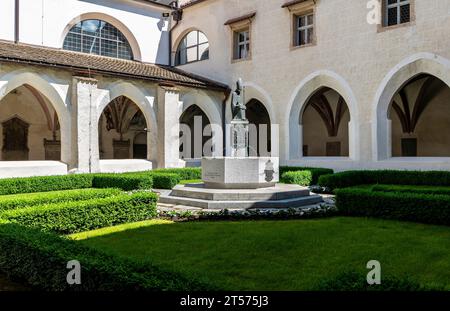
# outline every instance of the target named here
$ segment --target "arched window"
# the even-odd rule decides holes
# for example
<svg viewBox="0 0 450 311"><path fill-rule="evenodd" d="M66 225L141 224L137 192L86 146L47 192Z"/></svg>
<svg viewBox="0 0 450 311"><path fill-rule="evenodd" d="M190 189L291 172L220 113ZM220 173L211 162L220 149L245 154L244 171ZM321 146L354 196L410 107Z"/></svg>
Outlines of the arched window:
<svg viewBox="0 0 450 311"><path fill-rule="evenodd" d="M176 55L176 65L181 65L197 61L209 59L209 43L207 37L201 32L196 30L190 32L183 38L178 47Z"/></svg>
<svg viewBox="0 0 450 311"><path fill-rule="evenodd" d="M125 59L133 59L132 51L129 43L123 34L114 26L104 21L90 19L79 22L71 28L64 40L63 49L74 51L111 57Z"/></svg>

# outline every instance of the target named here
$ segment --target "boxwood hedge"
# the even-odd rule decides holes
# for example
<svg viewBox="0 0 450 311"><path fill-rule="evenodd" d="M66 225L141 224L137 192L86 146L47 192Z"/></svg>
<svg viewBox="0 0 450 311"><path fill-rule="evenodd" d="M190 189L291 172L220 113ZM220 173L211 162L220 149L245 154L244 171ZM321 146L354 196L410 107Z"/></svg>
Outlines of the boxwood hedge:
<svg viewBox="0 0 450 311"><path fill-rule="evenodd" d="M450 187L440 186L425 186L403 185L375 185L372 187L372 191L387 192L404 192L408 193L437 194L450 195Z"/></svg>
<svg viewBox="0 0 450 311"><path fill-rule="evenodd" d="M151 175L136 175L114 174L95 174L93 177L92 186L95 188L119 188L126 191L137 190L151 189L153 186L153 179Z"/></svg>
<svg viewBox="0 0 450 311"><path fill-rule="evenodd" d="M325 279L319 282L314 290L319 291L397 291L404 291L402 292L417 291L444 290L443 289L436 286L425 286L405 276L401 277L387 276L382 276L381 284L377 285L369 285L367 282L367 277L365 273L361 273L356 271L349 270L340 273L336 276Z"/></svg>
<svg viewBox="0 0 450 311"><path fill-rule="evenodd" d="M170 189L174 188L177 184L179 184L182 178L178 174L170 173L153 173L151 175L153 179L153 187L157 189Z"/></svg>
<svg viewBox="0 0 450 311"><path fill-rule="evenodd" d="M39 177L15 178L0 179L0 195L24 193L42 192L51 191L88 188L92 188L93 175L83 174L78 175L45 176Z"/></svg>
<svg viewBox="0 0 450 311"><path fill-rule="evenodd" d="M34 227L46 232L54 232L60 234L68 234L90 230L130 222L142 221L156 216L156 204L157 198L156 194L148 192L139 192L131 195L127 194L120 195L108 198L96 199L74 202L67 202L52 204L42 205L21 209L7 211L0 213L0 218L16 223L31 227Z"/></svg>
<svg viewBox="0 0 450 311"><path fill-rule="evenodd" d="M360 171L350 171L342 172L331 175L320 176L318 185L332 189L349 187L367 184L383 184L406 185L417 185L440 186L450 186L450 172L444 171L409 171L387 170L364 170Z"/></svg>
<svg viewBox="0 0 450 311"><path fill-rule="evenodd" d="M281 182L285 183L294 184L298 184L304 186L316 185L318 182L320 176L329 174L333 174L333 169L321 168L295 167L280 166L280 172Z"/></svg>
<svg viewBox="0 0 450 311"><path fill-rule="evenodd" d="M35 193L0 196L0 211L9 210L46 204L74 201L81 201L96 198L105 198L123 193L120 189L110 189L82 189Z"/></svg>
<svg viewBox="0 0 450 311"><path fill-rule="evenodd" d="M215 290L216 288L207 282L189 278L174 272L168 271L163 268L155 266L150 262L137 262L114 256L84 246L79 243L52 234L10 223L2 222L0 226L0 270L12 278L20 280L29 284L34 288L47 291L196 291ZM66 279L69 271L67 267L68 262L74 260L79 261L81 268L81 285L69 285Z"/></svg>
<svg viewBox="0 0 450 311"><path fill-rule="evenodd" d="M444 195L414 193L400 192L381 192L373 191L369 188L360 188L355 187L351 188L336 189L336 205L340 213L349 216L364 216L417 222L441 225L450 225L450 196Z"/></svg>

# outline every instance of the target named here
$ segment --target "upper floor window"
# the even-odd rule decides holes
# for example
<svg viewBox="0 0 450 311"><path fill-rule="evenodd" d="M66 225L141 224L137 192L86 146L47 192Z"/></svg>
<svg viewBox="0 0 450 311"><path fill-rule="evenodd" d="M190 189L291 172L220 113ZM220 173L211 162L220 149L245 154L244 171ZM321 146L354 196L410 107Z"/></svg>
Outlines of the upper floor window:
<svg viewBox="0 0 450 311"><path fill-rule="evenodd" d="M250 54L250 33L249 28L248 28L240 30L234 32L234 59L245 59L249 58Z"/></svg>
<svg viewBox="0 0 450 311"><path fill-rule="evenodd" d="M124 59L133 59L132 51L129 42L121 32L117 28L106 22L99 20L85 20L78 23L70 29L64 41L63 49L80 52L105 56Z"/></svg>
<svg viewBox="0 0 450 311"><path fill-rule="evenodd" d="M314 15L311 13L302 15L295 16L295 30L296 28L294 42L295 46L302 46L314 43L313 42L314 30Z"/></svg>
<svg viewBox="0 0 450 311"><path fill-rule="evenodd" d="M384 26L392 26L406 23L410 22L411 18L411 0L384 0Z"/></svg>
<svg viewBox="0 0 450 311"><path fill-rule="evenodd" d="M176 54L175 65L182 65L193 62L198 61L205 60L209 59L209 43L207 37L201 32L196 30L188 33L182 40L179 45Z"/></svg>

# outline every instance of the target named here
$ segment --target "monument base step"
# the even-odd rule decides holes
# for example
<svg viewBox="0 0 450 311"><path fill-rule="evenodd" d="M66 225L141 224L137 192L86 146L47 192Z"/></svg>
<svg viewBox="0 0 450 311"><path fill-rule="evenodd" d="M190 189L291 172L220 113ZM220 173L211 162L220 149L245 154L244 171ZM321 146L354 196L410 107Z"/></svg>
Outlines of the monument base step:
<svg viewBox="0 0 450 311"><path fill-rule="evenodd" d="M169 194L165 193L160 195L159 203L166 204L188 206L205 209L251 209L274 208L294 208L317 204L323 202L322 196L317 195L311 195L309 189L294 185L287 185L277 184L275 187L263 189L253 189L255 190L245 189L241 190L209 189L204 188L202 184L193 184L195 185L176 186Z"/></svg>

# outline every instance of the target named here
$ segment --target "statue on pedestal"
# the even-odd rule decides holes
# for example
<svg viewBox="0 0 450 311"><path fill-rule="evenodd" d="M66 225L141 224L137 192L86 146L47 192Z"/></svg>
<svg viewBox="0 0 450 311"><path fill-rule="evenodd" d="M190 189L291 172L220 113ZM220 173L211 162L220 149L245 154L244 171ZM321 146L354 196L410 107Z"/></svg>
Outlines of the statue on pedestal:
<svg viewBox="0 0 450 311"><path fill-rule="evenodd" d="M246 107L244 103L243 83L241 78L239 78L236 84L236 89L232 94L232 120L235 121L247 121L246 116Z"/></svg>
<svg viewBox="0 0 450 311"><path fill-rule="evenodd" d="M231 104L232 114L231 128L232 146L232 157L248 157L248 148L249 144L248 137L249 137L248 128L249 122L246 117L246 107L244 103L244 98L243 83L241 78L239 78L236 84L237 85L236 89L232 94L232 100Z"/></svg>

